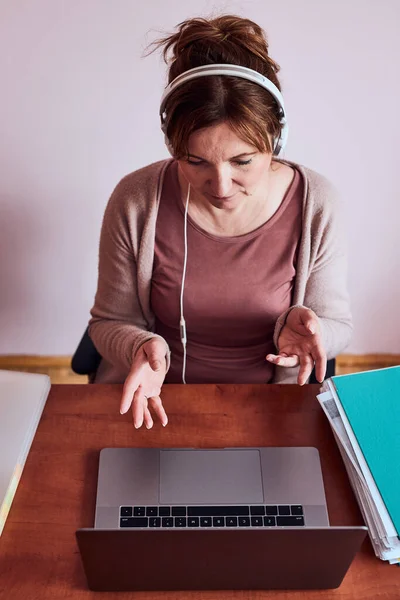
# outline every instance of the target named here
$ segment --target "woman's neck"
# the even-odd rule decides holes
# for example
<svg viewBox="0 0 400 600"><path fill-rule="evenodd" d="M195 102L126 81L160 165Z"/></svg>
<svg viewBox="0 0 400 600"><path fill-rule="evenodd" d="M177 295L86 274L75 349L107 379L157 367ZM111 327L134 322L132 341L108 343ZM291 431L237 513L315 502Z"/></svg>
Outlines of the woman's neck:
<svg viewBox="0 0 400 600"><path fill-rule="evenodd" d="M219 208L215 206L206 198L191 188L188 213L192 220L203 229L209 233L223 237L231 237L244 235L258 228L269 220L279 207L282 200L276 196L276 178L274 171L270 169L264 181L260 183L259 189L252 195L242 194L242 200L230 208ZM182 204L185 204L187 195L188 183L178 168L178 174L181 191Z"/></svg>
<svg viewBox="0 0 400 600"><path fill-rule="evenodd" d="M191 218L204 229L208 232L220 236L234 236L243 235L257 228L266 221L267 197L261 197L256 198L243 196L243 201L238 205L231 209L217 208L210 203L198 197L194 194L190 198L188 211Z"/></svg>

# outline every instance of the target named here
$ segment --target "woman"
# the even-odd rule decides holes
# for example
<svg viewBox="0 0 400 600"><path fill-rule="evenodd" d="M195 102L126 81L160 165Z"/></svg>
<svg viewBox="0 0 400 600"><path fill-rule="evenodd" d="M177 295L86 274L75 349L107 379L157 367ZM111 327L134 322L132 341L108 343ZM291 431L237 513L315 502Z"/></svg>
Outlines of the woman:
<svg viewBox="0 0 400 600"><path fill-rule="evenodd" d="M323 381L327 358L335 356L348 344L352 329L346 283L346 264L337 218L337 203L333 188L321 175L294 163L276 158L287 137L287 126L277 73L280 67L268 56L268 45L263 31L252 21L231 15L212 19L192 19L180 24L177 33L158 42L163 48L166 62L171 51L169 83L160 108L162 127L173 158L148 166L125 177L117 186L106 209L101 233L98 288L90 322L90 335L102 358L95 382L125 382L121 405L121 414L132 406L134 427L153 427L150 405L163 425L168 422L160 397L162 382L214 383L241 383L276 382L305 384L315 364L317 379Z"/></svg>

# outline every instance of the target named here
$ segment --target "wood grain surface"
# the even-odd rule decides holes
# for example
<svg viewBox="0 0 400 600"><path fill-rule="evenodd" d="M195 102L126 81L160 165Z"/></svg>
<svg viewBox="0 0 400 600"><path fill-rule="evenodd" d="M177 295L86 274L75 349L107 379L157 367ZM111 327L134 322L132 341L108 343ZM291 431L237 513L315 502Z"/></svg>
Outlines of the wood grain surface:
<svg viewBox="0 0 400 600"><path fill-rule="evenodd" d="M400 569L375 558L370 542L366 540L339 589L320 591L268 591L95 593L88 591L75 540L75 529L93 526L99 452L102 447L181 447L214 448L236 446L316 446L320 454L331 525L359 525L363 523L340 456L327 421L315 397L319 386L237 385L164 385L163 398L170 424L164 429L158 422L151 430L133 428L130 414L120 416L119 407L122 385L53 385L25 466L23 474L0 541L0 600L114 599L119 598L141 600L260 600L269 599L400 600Z"/></svg>

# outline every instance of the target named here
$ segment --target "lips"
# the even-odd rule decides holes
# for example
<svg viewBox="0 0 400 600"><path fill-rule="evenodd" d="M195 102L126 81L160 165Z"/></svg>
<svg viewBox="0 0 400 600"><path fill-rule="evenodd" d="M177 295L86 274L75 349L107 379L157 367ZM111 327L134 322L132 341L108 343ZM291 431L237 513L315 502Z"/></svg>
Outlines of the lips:
<svg viewBox="0 0 400 600"><path fill-rule="evenodd" d="M209 194L212 198L219 201L224 200L229 200L233 198L235 196L233 195L232 195L228 197L221 197L210 194Z"/></svg>

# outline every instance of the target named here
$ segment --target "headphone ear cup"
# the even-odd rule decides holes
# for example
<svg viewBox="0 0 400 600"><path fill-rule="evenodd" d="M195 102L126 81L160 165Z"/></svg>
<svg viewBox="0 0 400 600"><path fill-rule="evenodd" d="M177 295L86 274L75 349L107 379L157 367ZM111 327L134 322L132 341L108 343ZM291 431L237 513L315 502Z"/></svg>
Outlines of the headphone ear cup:
<svg viewBox="0 0 400 600"><path fill-rule="evenodd" d="M161 129L164 134L164 141L170 155L174 158L174 154L172 146L167 136L165 123L162 122L161 125Z"/></svg>
<svg viewBox="0 0 400 600"><path fill-rule="evenodd" d="M275 138L275 143L273 151L273 155L278 157L282 149L282 141L281 137L277 137L279 138Z"/></svg>
<svg viewBox="0 0 400 600"><path fill-rule="evenodd" d="M278 157L284 149L286 145L288 137L288 133L289 131L287 123L286 118L282 117L280 122L282 127L279 137L276 140L273 154Z"/></svg>
<svg viewBox="0 0 400 600"><path fill-rule="evenodd" d="M174 152L172 147L166 134L164 136L165 144L171 156L174 158Z"/></svg>

